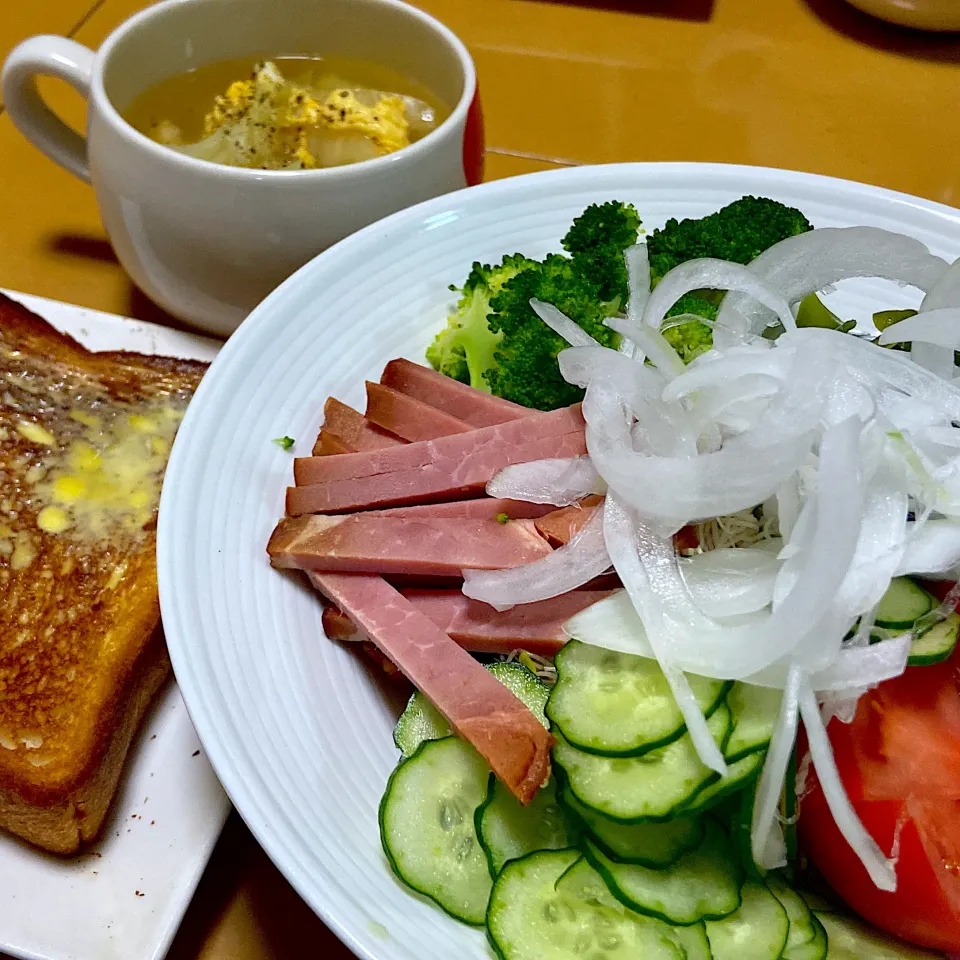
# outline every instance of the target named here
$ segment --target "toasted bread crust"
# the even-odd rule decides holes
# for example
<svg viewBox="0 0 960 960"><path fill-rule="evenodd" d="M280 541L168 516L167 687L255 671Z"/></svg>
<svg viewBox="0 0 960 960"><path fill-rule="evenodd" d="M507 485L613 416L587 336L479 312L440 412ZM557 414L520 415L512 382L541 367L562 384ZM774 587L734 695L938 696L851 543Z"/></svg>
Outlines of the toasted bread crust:
<svg viewBox="0 0 960 960"><path fill-rule="evenodd" d="M126 353L92 353L16 303L0 295L0 826L54 852L70 853L97 834L114 792L126 753L141 717L169 670L159 624L156 572L156 502L169 443L181 415L207 366L198 362Z"/></svg>
<svg viewBox="0 0 960 960"><path fill-rule="evenodd" d="M97 836L104 822L114 796L130 746L152 701L170 674L170 664L162 634L158 627L109 715L104 717L104 726L113 725L102 745L102 752L86 778L75 785L69 794L50 804L35 804L25 797L23 792L15 788L0 788L0 829L5 829L27 841L54 853L65 855L74 854Z"/></svg>

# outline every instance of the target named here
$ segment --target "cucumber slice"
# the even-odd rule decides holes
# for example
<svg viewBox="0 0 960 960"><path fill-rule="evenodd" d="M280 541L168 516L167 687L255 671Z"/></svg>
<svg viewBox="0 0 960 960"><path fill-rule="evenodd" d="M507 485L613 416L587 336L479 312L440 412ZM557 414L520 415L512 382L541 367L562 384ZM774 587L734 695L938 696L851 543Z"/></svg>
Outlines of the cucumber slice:
<svg viewBox="0 0 960 960"><path fill-rule="evenodd" d="M501 960L582 960L595 957L604 960L684 960L684 950L677 943L669 926L604 904L599 896L581 896L582 883L570 869L581 858L577 850L541 851L507 863L494 885L487 917L488 934Z"/></svg>
<svg viewBox="0 0 960 960"><path fill-rule="evenodd" d="M586 752L607 756L638 756L678 739L686 730L683 718L657 660L612 651L572 640L558 653L555 660L558 676L546 708L547 715L570 744ZM701 709L707 717L719 704L729 686L726 682L689 675L690 685Z"/></svg>
<svg viewBox="0 0 960 960"><path fill-rule="evenodd" d="M714 960L778 960L786 947L789 927L787 913L775 896L761 883L749 881L744 884L741 892L742 902L738 910L725 919L706 922L707 934Z"/></svg>
<svg viewBox="0 0 960 960"><path fill-rule="evenodd" d="M486 665L489 671L529 708L545 728L549 729L549 723L545 714L545 709L551 689L535 674L521 663L516 661L497 661Z"/></svg>
<svg viewBox="0 0 960 960"><path fill-rule="evenodd" d="M728 823L731 839L747 879L763 881L765 873L754 861L751 842L752 824L757 782L755 778L748 785L731 796L726 808L727 817L723 821Z"/></svg>
<svg viewBox="0 0 960 960"><path fill-rule="evenodd" d="M911 642L908 662L909 666L921 666L937 664L949 659L955 649L960 628L960 615L952 613L943 620L936 624Z"/></svg>
<svg viewBox="0 0 960 960"><path fill-rule="evenodd" d="M907 577L898 577L893 579L878 605L875 620L878 626L886 628L909 628L921 617L932 609L937 602L934 597Z"/></svg>
<svg viewBox="0 0 960 960"><path fill-rule="evenodd" d="M553 751L554 762L564 771L569 789L580 803L598 813L622 822L633 822L669 819L705 784L717 776L699 758L688 734L665 747L636 758L609 758L583 752L569 745L559 733L555 733L556 741ZM723 703L707 721L715 742L722 745L730 730L730 711Z"/></svg>
<svg viewBox="0 0 960 960"><path fill-rule="evenodd" d="M726 917L740 906L741 873L725 833L715 820L707 822L704 839L698 847L682 855L676 862L665 868L653 869L633 864L621 864L604 855L588 838L585 845L587 859L607 883L615 897L632 910L678 925L691 925L701 920Z"/></svg>
<svg viewBox="0 0 960 960"><path fill-rule="evenodd" d="M816 914L826 931L828 941L827 960L935 960L942 960L942 954L915 947L881 933L850 917L825 912Z"/></svg>
<svg viewBox="0 0 960 960"><path fill-rule="evenodd" d="M843 909L836 900L827 898L823 893L818 893L807 890L799 890L797 891L812 912L816 915L826 912L829 913L841 913Z"/></svg>
<svg viewBox="0 0 960 960"><path fill-rule="evenodd" d="M766 748L772 736L779 713L782 691L738 682L733 687L726 698L733 718L733 730L724 751L728 763L732 763L753 752Z"/></svg>
<svg viewBox="0 0 960 960"><path fill-rule="evenodd" d="M423 742L443 739L452 735L452 731L447 721L426 697L417 690L412 696L396 724L393 735L394 742L404 758L412 757Z"/></svg>
<svg viewBox="0 0 960 960"><path fill-rule="evenodd" d="M705 924L701 923L687 926L674 926L674 934L686 953L686 960L712 960L713 956L708 941Z"/></svg>
<svg viewBox="0 0 960 960"><path fill-rule="evenodd" d="M727 774L722 777L711 771L709 776L683 805L679 812L690 815L704 812L712 808L729 795L744 788L758 773L764 762L766 755L765 751L750 754L728 766Z"/></svg>
<svg viewBox="0 0 960 960"><path fill-rule="evenodd" d="M814 931L814 938L807 943L796 947L787 946L782 955L782 960L826 960L828 953L828 938L825 928L816 915L811 914L811 920Z"/></svg>
<svg viewBox="0 0 960 960"><path fill-rule="evenodd" d="M704 836L705 827L702 819L695 817L680 817L661 823L623 824L600 815L581 804L568 788L560 792L561 803L581 821L595 844L602 852L612 859L653 868L664 867L674 862L682 855L700 844Z"/></svg>
<svg viewBox="0 0 960 960"><path fill-rule="evenodd" d="M425 742L414 756L400 763L389 779L380 807L379 818L382 846L393 870L405 884L428 897L453 917L472 925L483 925L492 884L486 858L476 836L473 815L485 798L490 774L487 765L470 745L454 737Z"/></svg>
<svg viewBox="0 0 960 960"><path fill-rule="evenodd" d="M447 721L426 697L421 692L415 692L410 699L394 730L394 741L404 758L412 756L424 741L441 739L451 736L452 731ZM550 729L544 710L550 691L546 684L520 663L498 661L487 665L487 669L524 703L544 726Z"/></svg>
<svg viewBox="0 0 960 960"><path fill-rule="evenodd" d="M578 838L576 829L558 805L555 778L539 790L530 804L525 807L491 774L486 801L477 809L475 818L477 835L487 858L491 876L495 879L505 863L539 850L565 849L575 845Z"/></svg>
<svg viewBox="0 0 960 960"><path fill-rule="evenodd" d="M787 884L783 878L775 874L770 874L766 879L767 886L787 913L789 924L788 937L785 953L798 950L812 942L816 937L815 918L801 896Z"/></svg>
<svg viewBox="0 0 960 960"><path fill-rule="evenodd" d="M598 872L590 864L585 857L572 866L558 882L556 888L558 892L567 892L579 899L597 903L620 913L624 912L638 919L650 919L624 906L610 891L609 887ZM690 926L671 926L673 938L686 953L686 960L712 960L704 924L701 922Z"/></svg>

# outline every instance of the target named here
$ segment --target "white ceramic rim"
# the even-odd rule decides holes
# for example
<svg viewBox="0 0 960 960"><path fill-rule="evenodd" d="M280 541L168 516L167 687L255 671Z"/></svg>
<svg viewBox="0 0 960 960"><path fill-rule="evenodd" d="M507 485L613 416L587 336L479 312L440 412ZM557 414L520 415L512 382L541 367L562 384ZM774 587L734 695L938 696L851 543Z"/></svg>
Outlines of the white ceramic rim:
<svg viewBox="0 0 960 960"><path fill-rule="evenodd" d="M748 182L751 191L763 197L767 185L775 193L778 187L813 188L824 193L832 189L842 195L841 206L851 205L855 199L883 200L956 221L960 230L960 211L950 206L888 189L811 173L733 164L682 162L652 162L585 166L536 173L490 182L435 198L393 214L349 236L311 260L276 289L250 314L223 348L201 384L181 426L181 435L188 433L193 420L199 417L207 394L217 390L218 371L227 370L257 337L264 335L260 319L279 312L315 272L335 269L339 263L350 263L370 239L427 221L430 217L456 207L467 194L476 202L496 198L499 205L508 205L513 198L521 199L531 183L549 180L560 185L580 179L599 181L604 169L636 170L645 180L695 178L709 171L718 179L712 186L729 186L738 191ZM180 648L181 622L176 604L170 597L175 578L172 542L175 520L164 509L167 485L161 497L158 536L158 573L161 602L173 668L194 725L218 777L250 830L279 870L308 905L354 954L367 960L378 960L378 955L367 950L324 900L310 890L309 875L303 870L296 855L270 821L270 798L247 791L242 774L233 764L230 756L236 744L223 737L214 715L207 712L203 687L187 669L189 654ZM177 474L181 457L186 457L184 445L175 442L168 468L168 478Z"/></svg>
<svg viewBox="0 0 960 960"><path fill-rule="evenodd" d="M164 16L168 10L190 3L203 3L205 0L162 0L128 18L108 36L97 52L92 78L90 97L98 112L118 135L126 138L162 162L174 163L204 176L235 179L239 185L251 179L284 181L290 178L346 182L378 174L385 166L398 163L415 163L425 154L432 152L435 139L458 125L465 126L468 112L477 91L476 70L472 58L464 43L443 23L424 11L401 0L362 0L363 3L393 8L418 21L431 30L438 40L447 44L456 54L464 74L464 89L449 116L435 129L419 140L393 153L356 163L335 167L306 170L265 170L225 166L176 152L150 139L127 122L113 104L106 92L103 80L106 65L114 51L132 32Z"/></svg>

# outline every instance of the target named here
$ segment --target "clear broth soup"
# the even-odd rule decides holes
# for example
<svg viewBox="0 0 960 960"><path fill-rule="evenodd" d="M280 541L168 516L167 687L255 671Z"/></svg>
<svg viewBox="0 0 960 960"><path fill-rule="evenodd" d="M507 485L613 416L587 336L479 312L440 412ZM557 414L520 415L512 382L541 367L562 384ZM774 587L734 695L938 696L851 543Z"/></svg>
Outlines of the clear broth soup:
<svg viewBox="0 0 960 960"><path fill-rule="evenodd" d="M128 123L150 138L182 153L212 162L258 169L300 170L344 165L386 155L422 139L448 117L451 109L421 83L383 64L345 57L279 57L254 63L248 59L221 60L162 80L136 97L123 114Z"/></svg>

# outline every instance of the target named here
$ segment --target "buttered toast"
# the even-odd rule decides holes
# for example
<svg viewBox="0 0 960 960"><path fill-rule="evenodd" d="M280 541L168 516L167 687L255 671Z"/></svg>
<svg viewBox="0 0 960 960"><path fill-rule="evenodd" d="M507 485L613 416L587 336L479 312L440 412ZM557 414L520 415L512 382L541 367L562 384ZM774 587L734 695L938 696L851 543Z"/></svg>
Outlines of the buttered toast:
<svg viewBox="0 0 960 960"><path fill-rule="evenodd" d="M187 405L207 366L199 362L126 353L92 353L14 301L0 295L0 826L53 853L72 853L97 835L109 808L131 740L152 698L170 671L160 627L156 569L156 517L161 483L171 443Z"/></svg>

